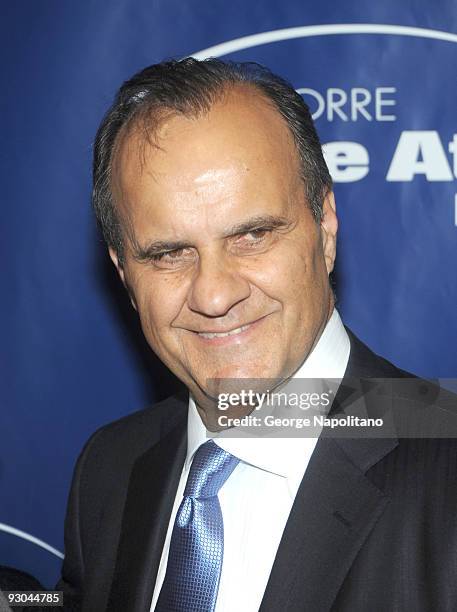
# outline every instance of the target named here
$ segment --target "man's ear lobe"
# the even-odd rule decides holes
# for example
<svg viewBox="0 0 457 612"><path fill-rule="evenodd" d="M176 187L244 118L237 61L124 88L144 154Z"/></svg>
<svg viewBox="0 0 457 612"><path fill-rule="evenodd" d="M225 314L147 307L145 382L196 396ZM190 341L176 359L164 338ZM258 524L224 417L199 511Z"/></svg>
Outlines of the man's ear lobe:
<svg viewBox="0 0 457 612"><path fill-rule="evenodd" d="M336 254L336 241L338 226L338 222L336 214L336 206L333 192L329 190L324 198L323 205L321 223L321 231L324 256L328 274L332 272L334 265Z"/></svg>

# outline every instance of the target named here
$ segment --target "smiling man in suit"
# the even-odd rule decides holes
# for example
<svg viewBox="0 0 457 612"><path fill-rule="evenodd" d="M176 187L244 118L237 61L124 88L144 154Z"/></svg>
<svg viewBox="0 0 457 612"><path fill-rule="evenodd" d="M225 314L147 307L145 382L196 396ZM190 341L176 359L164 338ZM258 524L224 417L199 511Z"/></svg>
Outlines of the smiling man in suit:
<svg viewBox="0 0 457 612"><path fill-rule="evenodd" d="M66 521L66 553L61 584L68 610L136 612L270 611L383 610L451 610L456 603L456 586L449 573L457 563L456 527L451 519L456 491L456 455L453 441L313 438L208 439L207 432L219 429L214 379L398 378L406 375L370 351L344 327L335 308L329 277L335 262L337 225L332 183L308 109L298 94L284 81L258 65L189 60L152 65L124 84L98 132L94 161L94 204L113 262L139 316L149 346L189 390L101 429L89 440L76 466ZM251 406L232 412L241 416L253 410Z"/></svg>

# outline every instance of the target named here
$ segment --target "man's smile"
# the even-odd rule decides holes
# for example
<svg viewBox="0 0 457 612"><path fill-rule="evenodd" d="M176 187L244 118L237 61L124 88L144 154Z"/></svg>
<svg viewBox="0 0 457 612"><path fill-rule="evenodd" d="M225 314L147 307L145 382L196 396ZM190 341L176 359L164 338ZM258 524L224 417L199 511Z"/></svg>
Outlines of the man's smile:
<svg viewBox="0 0 457 612"><path fill-rule="evenodd" d="M214 338L220 338L238 334L244 331L248 328L250 324L248 324L226 332L199 332L199 335L205 338L211 339Z"/></svg>
<svg viewBox="0 0 457 612"><path fill-rule="evenodd" d="M218 346L223 344L238 343L246 338L250 332L259 327L260 325L269 315L265 315L248 323L238 326L238 327L225 330L216 330L194 331L193 333L207 345Z"/></svg>

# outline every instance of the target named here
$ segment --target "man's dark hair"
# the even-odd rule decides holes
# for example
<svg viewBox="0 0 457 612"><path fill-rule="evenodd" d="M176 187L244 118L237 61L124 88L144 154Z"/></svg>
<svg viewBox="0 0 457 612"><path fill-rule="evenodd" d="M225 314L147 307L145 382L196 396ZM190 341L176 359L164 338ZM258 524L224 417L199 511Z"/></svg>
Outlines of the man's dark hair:
<svg viewBox="0 0 457 612"><path fill-rule="evenodd" d="M113 104L105 116L97 133L94 150L93 177L93 207L107 244L114 249L122 263L124 252L123 229L111 193L111 169L114 150L119 133L137 124L141 119L146 120L145 127L153 132L164 113L181 114L185 116L196 116L207 113L215 102L236 85L243 84L252 86L273 105L286 121L293 136L301 162L301 172L307 200L317 222L321 219L323 198L332 187L332 180L322 154L322 148L308 108L302 98L289 83L266 68L254 62L245 63L225 62L214 58L201 61L191 58L180 60L171 60L147 67L122 85Z"/></svg>

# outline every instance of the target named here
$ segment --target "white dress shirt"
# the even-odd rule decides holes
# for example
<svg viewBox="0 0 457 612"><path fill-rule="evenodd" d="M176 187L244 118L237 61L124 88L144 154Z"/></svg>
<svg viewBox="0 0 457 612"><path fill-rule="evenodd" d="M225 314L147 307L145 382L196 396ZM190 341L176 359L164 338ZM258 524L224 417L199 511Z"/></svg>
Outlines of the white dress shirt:
<svg viewBox="0 0 457 612"><path fill-rule="evenodd" d="M219 497L224 523L224 555L215 612L232 612L237 609L246 612L258 612L282 535L286 523L299 486L317 442L317 438L273 438L216 438L217 444L241 460L219 492ZM341 379L346 369L350 350L350 342L338 313L335 309L318 342L309 356L296 373L293 378L320 378ZM155 609L166 571L171 535L177 511L181 502L191 463L199 446L208 440L206 429L199 415L194 402L190 396L188 418L188 448L167 532L152 599L151 612Z"/></svg>

